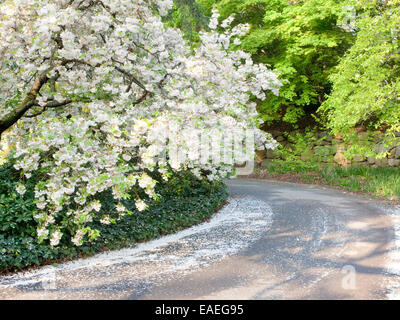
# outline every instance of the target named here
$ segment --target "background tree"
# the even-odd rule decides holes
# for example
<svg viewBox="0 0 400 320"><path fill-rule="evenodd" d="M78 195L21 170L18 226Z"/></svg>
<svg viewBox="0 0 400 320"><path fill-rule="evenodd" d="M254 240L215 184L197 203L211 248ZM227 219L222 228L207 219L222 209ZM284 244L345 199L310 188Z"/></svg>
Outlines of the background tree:
<svg viewBox="0 0 400 320"><path fill-rule="evenodd" d="M168 26L179 28L183 33L185 39L191 43L199 41L199 32L208 29L209 17L204 14L204 9L194 0L174 0L174 4L173 7L164 18L164 20Z"/></svg>
<svg viewBox="0 0 400 320"><path fill-rule="evenodd" d="M388 137L400 131L400 106L399 102L400 82L400 0L378 1L360 2L360 15L357 21L357 39L354 45L343 58L330 79L333 83L333 92L323 104L320 111L328 125L335 133L349 134L355 126L363 126L371 130L384 129Z"/></svg>
<svg viewBox="0 0 400 320"><path fill-rule="evenodd" d="M282 0L198 0L209 12L214 5L219 10L223 18L235 13L236 23L249 23L251 27L248 33L239 47L247 52L251 53L255 61L268 64L280 72L280 79L283 83L279 97L274 97L268 94L268 99L259 105L259 111L263 119L269 121L278 120L295 123L307 113L311 113L317 110L323 101L325 96L330 93L331 87L329 76L341 57L354 41L354 35L342 27L342 21L348 13L344 8L352 2L343 0L302 0L298 1Z"/></svg>

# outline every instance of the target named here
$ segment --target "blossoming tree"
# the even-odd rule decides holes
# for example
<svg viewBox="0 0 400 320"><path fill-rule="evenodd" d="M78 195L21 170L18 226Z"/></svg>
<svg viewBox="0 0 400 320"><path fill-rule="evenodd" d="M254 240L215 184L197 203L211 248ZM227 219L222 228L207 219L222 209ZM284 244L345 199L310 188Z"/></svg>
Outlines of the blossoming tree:
<svg viewBox="0 0 400 320"><path fill-rule="evenodd" d="M279 84L276 75L263 65L254 64L247 53L232 50L249 27L245 25L229 28L232 17L221 23L227 30L221 34L214 32L218 25L218 13L214 12L210 25L212 31L201 35L201 43L194 53L187 46L178 30L165 27L160 18L173 6L171 0L6 0L0 2L0 134L8 129L16 145L16 166L28 179L32 172L40 169L48 177L36 186L38 234L40 242L48 238L53 246L57 246L66 229L73 235L72 240L76 246L97 236L99 232L86 226L101 208L100 202L91 200L98 193L111 188L115 199L120 200L128 198L133 188L140 188L146 195L133 199L139 211L147 209L146 199L157 197L156 188L157 182L150 173L157 172L166 181L174 171L191 170L198 178L218 179L230 172L235 161L200 161L195 155L200 142L192 134L199 131L209 136L215 136L216 132L231 132L238 129L254 129L257 145L274 148L275 143L271 137L257 130L259 124L256 114L256 106L251 98L264 99L266 91L271 90L277 95ZM171 157L171 140L184 157ZM129 212L120 204L114 209L121 216ZM113 220L108 216L103 216L101 221L106 224ZM22 184L17 192L25 193Z"/></svg>

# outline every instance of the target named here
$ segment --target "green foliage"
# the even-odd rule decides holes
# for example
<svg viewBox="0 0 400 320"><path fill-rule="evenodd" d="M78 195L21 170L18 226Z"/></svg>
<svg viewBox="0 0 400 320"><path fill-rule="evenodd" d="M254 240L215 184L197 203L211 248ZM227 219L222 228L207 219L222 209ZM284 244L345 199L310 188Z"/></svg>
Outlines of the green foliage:
<svg viewBox="0 0 400 320"><path fill-rule="evenodd" d="M139 242L156 238L162 235L171 233L201 222L207 219L225 202L227 195L225 185L219 182L212 183L205 181L199 181L187 172L182 172L172 177L170 181L158 186L159 199L150 204L150 208L146 211L141 212L137 211L134 203L128 200L124 201L125 207L133 214L123 216L117 224L104 225L99 222L103 214L113 215L117 219L115 207L116 203L110 191L103 192L97 199L102 203L102 208L98 215L88 227L100 230L100 235L97 239L78 247L72 245L68 235L64 235L59 246L53 248L47 243L38 243L36 232L36 222L33 217L36 211L33 189L37 181L41 178L39 174L24 182L27 191L23 196L17 193L15 189L21 181L20 174L13 168L11 162L0 167L0 272L10 271L36 265L82 256L91 255L107 249L114 249L134 245Z"/></svg>
<svg viewBox="0 0 400 320"><path fill-rule="evenodd" d="M274 160L267 168L269 174L288 174L293 176L295 182L303 181L309 183L321 184L339 188L348 191L361 193L371 197L381 198L391 200L400 200L400 170L397 168L375 168L360 166L345 168L328 164L319 163L319 165L310 165L308 161L297 160L295 165L291 162L286 162Z"/></svg>
<svg viewBox="0 0 400 320"><path fill-rule="evenodd" d="M209 18L204 14L203 9L195 0L174 0L174 4L173 8L164 19L165 23L169 26L181 29L184 35L185 39L192 43L199 41L199 31L207 29L209 20Z"/></svg>
<svg viewBox="0 0 400 320"><path fill-rule="evenodd" d="M280 96L269 95L268 99L260 105L259 110L263 119L267 121L281 120L295 124L306 112L317 110L325 95L330 93L331 87L328 77L333 67L337 65L339 59L354 41L354 35L340 27L344 16L344 7L353 2L346 0L302 0L298 1L280 0L219 0L215 1L203 0L198 0L209 12L214 5L220 12L223 18L235 13L236 23L247 23L251 24L251 29L244 39L241 48L252 54L255 61L265 63L270 65L279 71L283 86L280 91Z"/></svg>
<svg viewBox="0 0 400 320"><path fill-rule="evenodd" d="M362 11L357 23L358 30L357 39L354 45L337 66L336 71L330 78L334 85L332 93L322 106L319 112L324 116L327 123L334 133L340 132L345 135L350 135L353 127L362 125L370 130L381 129L387 131L387 137L400 130L400 106L399 102L400 82L400 0L391 1L372 1L362 2Z"/></svg>
<svg viewBox="0 0 400 320"><path fill-rule="evenodd" d="M348 168L336 167L329 167L325 168L320 172L325 183L332 186L339 186L349 191L366 193L366 194L378 197L383 197L392 200L399 199L400 189L400 171L396 168L372 168L359 166L361 167L352 167Z"/></svg>
<svg viewBox="0 0 400 320"><path fill-rule="evenodd" d="M34 215L37 211L34 201L33 201L34 196L33 192L34 186L38 181L38 179L32 178L27 182L25 184L27 191L24 196L18 194L15 190L20 180L20 175L13 169L12 164L9 162L1 167L0 172L0 179L1 183L0 188L0 226L1 236L6 235L10 235L12 236L19 235L23 237L27 235L31 235L35 233L35 226L31 224ZM28 202L27 203L26 198L32 199L32 201Z"/></svg>
<svg viewBox="0 0 400 320"><path fill-rule="evenodd" d="M286 133L285 134L290 144L281 146L276 152L280 159L275 159L272 164L272 170L277 173L285 173L294 171L297 172L307 172L317 170L321 165L322 159L327 159L331 154L331 146L323 146L322 142L326 139L326 135L318 138L315 130L308 128L303 132Z"/></svg>

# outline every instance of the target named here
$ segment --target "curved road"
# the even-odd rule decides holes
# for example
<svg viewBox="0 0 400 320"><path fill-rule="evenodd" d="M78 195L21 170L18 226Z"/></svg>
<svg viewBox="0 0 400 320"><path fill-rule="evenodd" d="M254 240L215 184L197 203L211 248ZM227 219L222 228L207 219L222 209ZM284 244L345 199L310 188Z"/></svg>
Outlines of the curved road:
<svg viewBox="0 0 400 320"><path fill-rule="evenodd" d="M0 299L391 299L400 299L400 210L380 202L325 188L285 183L239 179L229 181L230 200L228 205L215 215L211 221L167 237L140 245L136 248L104 253L91 258L43 268L7 277L0 277Z"/></svg>

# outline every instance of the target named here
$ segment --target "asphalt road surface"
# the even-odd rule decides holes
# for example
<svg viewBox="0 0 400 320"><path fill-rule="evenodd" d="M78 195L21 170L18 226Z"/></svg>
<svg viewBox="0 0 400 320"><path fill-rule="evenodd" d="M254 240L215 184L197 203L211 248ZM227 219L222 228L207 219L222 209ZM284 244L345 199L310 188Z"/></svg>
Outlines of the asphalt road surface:
<svg viewBox="0 0 400 320"><path fill-rule="evenodd" d="M10 276L0 277L0 299L400 299L400 209L372 200L325 188L284 183L240 179L229 181L230 202L208 222L139 246L135 248L100 254L91 258L43 268Z"/></svg>

